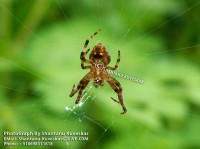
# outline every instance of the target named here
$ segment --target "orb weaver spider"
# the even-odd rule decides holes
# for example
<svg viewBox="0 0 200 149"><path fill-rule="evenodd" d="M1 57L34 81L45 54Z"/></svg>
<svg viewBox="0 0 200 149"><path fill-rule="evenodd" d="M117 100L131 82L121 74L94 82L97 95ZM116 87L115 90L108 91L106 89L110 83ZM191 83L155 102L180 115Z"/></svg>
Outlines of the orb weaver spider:
<svg viewBox="0 0 200 149"><path fill-rule="evenodd" d="M122 88L119 82L109 74L106 70L116 70L120 61L120 51L118 51L118 58L116 63L114 67L111 67L107 65L111 62L111 58L104 45L100 43L97 43L94 47L89 56L89 59L86 59L85 57L89 51L91 49L89 49L86 51L87 46L92 38L102 30L100 29L96 32L86 40L82 51L80 57L81 61L81 65L82 69L90 69L90 72L86 74L83 78L79 83L76 89L74 84L71 92L69 96L72 97L78 90L78 95L76 100L75 102L77 105L80 101L82 96L82 92L91 80L93 79L93 85L96 89L99 86L104 86L104 80L108 81L107 82L111 87L118 95L118 99L120 100L115 100L115 99L111 97L112 100L118 103L122 106L123 112L120 114L124 114L128 111L127 110L123 102L122 89ZM86 66L84 64L90 64Z"/></svg>

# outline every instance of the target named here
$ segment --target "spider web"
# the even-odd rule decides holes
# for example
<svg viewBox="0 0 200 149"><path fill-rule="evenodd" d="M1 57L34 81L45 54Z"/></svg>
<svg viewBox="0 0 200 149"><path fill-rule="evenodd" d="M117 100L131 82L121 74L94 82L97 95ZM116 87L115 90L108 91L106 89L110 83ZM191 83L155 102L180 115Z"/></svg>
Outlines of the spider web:
<svg viewBox="0 0 200 149"><path fill-rule="evenodd" d="M0 60L4 65L10 65L16 69L25 71L39 79L40 83L35 83L39 91L35 93L24 89L20 89L10 86L8 82L3 82L0 86L1 90L9 90L10 94L14 94L22 92L27 94L25 99L31 103L27 105L18 105L6 104L6 107L1 107L1 112L15 111L13 112L21 111L25 108L39 109L41 110L29 115L25 114L20 118L21 124L18 124L19 128L13 129L17 131L26 131L30 130L29 125L30 118L35 131L41 131L44 129L51 131L69 131L74 132L85 131L89 132L89 141L75 141L77 142L68 141L64 142L67 148L83 147L88 148L110 148L104 145L108 142L115 142L117 148L123 148L125 143L127 147L136 148L144 148L143 141L139 140L142 138L147 138L153 142L158 141L170 148L171 142L165 138L167 137L159 133L161 125L157 118L157 111L163 110L159 106L159 104L152 105L146 109L144 113L141 113L140 108L145 108L144 105L136 100L133 104L131 101L134 95L127 94L126 90L135 90L144 94L143 88L150 87L148 83L157 79L155 78L147 80L145 75L143 75L146 84L141 85L116 77L122 84L124 91L124 100L128 110L127 114L121 116L120 113L121 107L111 100L106 103L100 100L106 100L112 96L116 96L108 86L96 89L90 84L85 90L81 104L77 105L73 105L76 97L69 99L68 95L71 90L72 84L63 83L62 80L55 79L53 75L49 77L44 77L43 75L39 75L30 69L34 64L29 63L25 65L21 65L20 62L14 62L5 57L1 57ZM130 26L123 28L120 31L119 36L106 36L108 31L104 22L102 6L106 5L106 2L102 0L96 0L95 2L96 8L94 13L98 26L94 27L105 29L90 42L89 47L91 48L97 40L104 43L104 39L110 43L105 43L107 47L110 47L109 52L112 58L112 63L109 65L114 65L117 54L117 50L126 49L131 50L130 47L134 44L128 41L126 45L119 46L120 42L129 38L129 34L133 31L141 19L147 15L151 10L151 8L157 6L159 0L155 0L149 4L149 7L141 13L139 9L135 9L135 16L136 20L131 23ZM119 70L124 73L128 73L134 75L133 72L128 71L122 66L131 63L133 70L139 66L143 67L140 69L148 69L144 66L149 58L152 59L162 58L162 54L181 52L190 49L200 47L200 45L193 45L189 46L184 46L174 49L167 49L164 51L158 51L152 52L142 51L140 58L135 60L125 59L125 55L129 54L124 50L122 52L122 57L123 61L119 66ZM77 28L67 16L62 5L63 1L57 0L57 4L60 9L61 13L65 18L67 26L73 34L71 38L66 41L66 46L72 44L83 43L86 38L94 32L83 31L81 34L81 30ZM159 24L152 29L138 36L133 42L136 43L151 35L171 22L189 13L192 16L199 22L200 20L191 14L190 11L199 6L200 2L196 1L193 5L180 11L175 16L160 24ZM32 34L34 40L42 46L49 48L49 42L37 33L33 31L27 26L20 19L7 9L5 4L1 2L0 6L7 14L12 16L23 27ZM128 0L122 0L116 14L117 21L120 22L127 7ZM72 77L74 83L77 84L79 80L83 77L86 71L80 72L79 78L75 77ZM188 113L182 113L195 118L199 119L200 115L188 111ZM46 95L40 94L40 89L43 91L49 90L56 93ZM41 121L40 117L47 116L48 112L49 112L52 118L46 119L50 121ZM57 109L52 113L47 111L43 111L47 106L50 111L52 106ZM32 97L41 99L45 102L32 102ZM166 110L175 111L168 106L161 106ZM52 130L48 123L52 123L57 126ZM152 120L144 115L150 113L154 119ZM187 1L179 1L183 6L187 6ZM117 27L115 27L112 33L117 33L119 32ZM9 121L9 126L17 120L14 119ZM108 96L103 94L109 89ZM49 99L54 99L54 101L46 103ZM59 124L55 123L60 120L63 121ZM102 114L94 115L97 111ZM60 142L56 145L59 149L59 144L63 144ZM57 117L53 116L58 111ZM78 57L76 57L74 61L78 61ZM151 69L156 69L151 65L150 65ZM119 129L123 129L123 131L119 133ZM74 74L73 70L68 72ZM30 45L35 43L30 41ZM135 97L139 97L137 93ZM148 126L144 124L148 122ZM144 137L140 137L141 133ZM145 146L148 147L148 142ZM87 109L90 108L95 107L92 109ZM139 77L140 73L137 74Z"/></svg>

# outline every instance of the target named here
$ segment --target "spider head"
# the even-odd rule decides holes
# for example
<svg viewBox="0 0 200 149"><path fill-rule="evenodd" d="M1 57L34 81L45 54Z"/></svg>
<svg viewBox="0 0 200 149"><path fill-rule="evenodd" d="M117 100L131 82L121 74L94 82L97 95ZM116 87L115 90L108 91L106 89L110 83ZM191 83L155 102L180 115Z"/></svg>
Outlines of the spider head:
<svg viewBox="0 0 200 149"><path fill-rule="evenodd" d="M95 62L96 61L101 61L105 63L103 64L108 64L110 61L110 56L106 50L105 46L103 44L99 43L95 45L89 57L89 59Z"/></svg>
<svg viewBox="0 0 200 149"><path fill-rule="evenodd" d="M94 49L93 47L93 52L94 58L98 58L96 59L101 58L102 58L105 52L105 48L101 43L97 43L99 44L95 45Z"/></svg>

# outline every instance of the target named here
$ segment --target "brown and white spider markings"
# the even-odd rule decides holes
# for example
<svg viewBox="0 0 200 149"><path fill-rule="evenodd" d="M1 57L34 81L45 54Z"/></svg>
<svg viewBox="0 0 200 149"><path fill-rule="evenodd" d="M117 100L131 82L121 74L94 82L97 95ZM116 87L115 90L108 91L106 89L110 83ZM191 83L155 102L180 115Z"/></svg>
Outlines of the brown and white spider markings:
<svg viewBox="0 0 200 149"><path fill-rule="evenodd" d="M98 30L98 31L94 33L91 37L87 39L85 43L82 51L80 57L81 61L81 65L82 69L90 69L90 72L86 74L83 78L79 83L76 89L75 88L75 84L73 87L71 92L69 96L71 97L79 90L77 98L75 102L77 105L80 101L82 96L82 92L91 80L93 79L93 86L97 88L100 84L100 86L104 86L104 80L106 80L111 87L118 95L118 97L119 101L111 97L112 100L118 103L122 106L123 110L124 111L120 114L123 114L127 112L127 110L123 102L122 89L122 88L119 82L109 74L108 73L106 70L116 70L120 61L120 51L118 51L118 58L115 67L111 67L107 65L111 62L111 58L104 45L100 43L97 43L94 47L89 56L89 59L86 59L85 57L89 51L91 49L89 49L86 51L87 46L89 42L101 29ZM85 66L84 63L88 64L90 65Z"/></svg>

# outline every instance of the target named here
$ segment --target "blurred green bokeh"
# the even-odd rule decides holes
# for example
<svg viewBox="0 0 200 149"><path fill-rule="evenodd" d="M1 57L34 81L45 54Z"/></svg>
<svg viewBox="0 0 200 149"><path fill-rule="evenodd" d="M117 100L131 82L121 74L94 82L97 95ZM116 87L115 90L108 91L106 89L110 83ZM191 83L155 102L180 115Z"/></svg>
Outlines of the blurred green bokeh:
<svg viewBox="0 0 200 149"><path fill-rule="evenodd" d="M91 149L95 148L106 149L114 148L141 149L200 149L200 40L200 0L156 0L152 1L142 0L122 0L116 1L94 0L78 1L60 0L34 0L30 1L20 0L0 0L0 111L0 131L2 136L4 131L17 132L17 131L78 132L82 131L89 132L89 141L63 142L54 142L54 146L42 148L62 149L66 148L73 149ZM65 106L73 107L77 95L69 99L69 94L74 84L78 84L80 80L89 70L81 70L80 53L86 39L101 27L102 31L89 43L90 50L98 42L104 43L112 59L110 66L114 66L117 58L117 51L121 50L121 60L117 72L145 80L143 85L115 76L122 86L125 105L129 111L124 115L118 114L123 111L120 106L112 101L110 97L118 98L116 94L107 83L104 87L88 89L92 86L92 82L86 87L88 100L84 97L85 102L82 107L78 107L72 112L66 111ZM17 149L22 146L10 147L3 146L2 138L0 148Z"/></svg>

